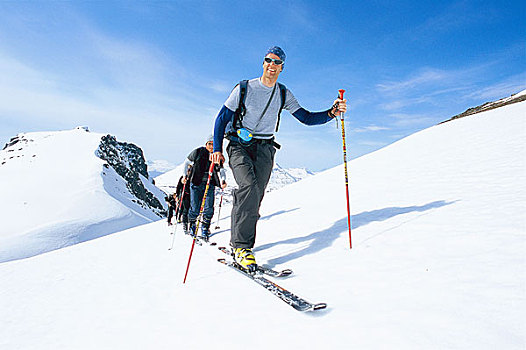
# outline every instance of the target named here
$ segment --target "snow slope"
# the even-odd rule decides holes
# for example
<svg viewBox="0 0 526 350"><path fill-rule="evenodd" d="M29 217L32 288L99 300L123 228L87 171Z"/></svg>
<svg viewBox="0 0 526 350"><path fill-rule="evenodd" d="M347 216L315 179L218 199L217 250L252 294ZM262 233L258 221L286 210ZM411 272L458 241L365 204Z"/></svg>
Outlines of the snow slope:
<svg viewBox="0 0 526 350"><path fill-rule="evenodd" d="M184 163L174 166L174 169L168 171L154 178L155 183L158 188L162 189L165 193L169 194L173 194L176 190L178 182L181 176L182 176Z"/></svg>
<svg viewBox="0 0 526 350"><path fill-rule="evenodd" d="M148 167L149 178L154 178L163 174L175 168L175 165L174 165L168 161L164 160L156 160L152 161L147 161Z"/></svg>
<svg viewBox="0 0 526 350"><path fill-rule="evenodd" d="M0 225L0 262L28 257L102 236L128 228L160 219L157 215L134 202L135 198L126 187L125 181L110 167L104 167L105 162L99 158L95 154L103 135L89 132L81 128L66 131L29 133L17 135L20 141L0 151L0 184L2 225ZM147 179L141 178L145 187L162 199L162 192L154 187Z"/></svg>
<svg viewBox="0 0 526 350"><path fill-rule="evenodd" d="M156 222L28 259L0 264L0 348L15 349L251 349L520 349L526 348L525 303L526 167L525 129L526 101L429 128L349 163L353 220L353 250L349 249L342 165L267 194L261 212L256 250L258 262L278 268L292 268L296 274L278 283L310 301L328 303L328 310L303 315L239 274L215 262L222 255L210 247L196 247L186 285L182 284L191 241L178 230L174 250L167 250L171 237L164 222ZM229 215L224 207L225 216L213 238L222 245L228 242Z"/></svg>

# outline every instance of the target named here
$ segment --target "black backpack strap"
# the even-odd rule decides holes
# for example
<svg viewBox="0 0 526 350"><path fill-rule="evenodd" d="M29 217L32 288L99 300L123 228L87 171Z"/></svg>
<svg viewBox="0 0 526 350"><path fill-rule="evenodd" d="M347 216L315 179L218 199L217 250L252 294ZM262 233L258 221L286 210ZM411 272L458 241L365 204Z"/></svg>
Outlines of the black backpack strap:
<svg viewBox="0 0 526 350"><path fill-rule="evenodd" d="M277 132L279 127L280 120L280 116L286 100L286 94L287 90L286 86L280 83L278 83L280 89L281 97L281 103L280 108L278 114L277 122L275 132Z"/></svg>
<svg viewBox="0 0 526 350"><path fill-rule="evenodd" d="M234 114L233 126L235 130L242 127L242 120L246 112L245 102L248 82L248 80L243 80L238 84L239 88L239 94L240 92L238 106Z"/></svg>

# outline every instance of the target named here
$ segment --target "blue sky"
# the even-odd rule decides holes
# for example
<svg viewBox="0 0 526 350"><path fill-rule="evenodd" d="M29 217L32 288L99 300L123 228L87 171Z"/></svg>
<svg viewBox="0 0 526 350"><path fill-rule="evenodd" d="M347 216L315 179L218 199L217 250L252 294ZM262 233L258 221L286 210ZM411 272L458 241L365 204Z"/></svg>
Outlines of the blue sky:
<svg viewBox="0 0 526 350"><path fill-rule="evenodd" d="M215 117L234 85L240 80L258 77L262 71L262 59L268 47L279 44L287 54L285 69L279 78L295 95L304 108L314 111L328 109L340 88L346 89L350 108L346 117L347 145L351 159L368 153L482 103L510 95L526 88L526 8L523 1L206 1L0 1L0 144L21 132L68 129L87 124L92 131L116 135L119 140L132 142L142 147L148 160L164 159L178 165L192 149L202 144L212 129ZM284 146L275 159L283 166L321 170L342 163L341 132L334 123L313 127L304 126L284 111L277 140Z"/></svg>

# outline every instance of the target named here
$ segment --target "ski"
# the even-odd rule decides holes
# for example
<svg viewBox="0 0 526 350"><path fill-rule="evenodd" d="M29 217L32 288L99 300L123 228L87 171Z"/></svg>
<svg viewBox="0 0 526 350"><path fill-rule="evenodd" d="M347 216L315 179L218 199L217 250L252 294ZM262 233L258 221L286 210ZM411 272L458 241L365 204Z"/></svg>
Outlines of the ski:
<svg viewBox="0 0 526 350"><path fill-rule="evenodd" d="M209 240L207 240L201 237L196 237L195 240L197 245L201 246L206 245L212 246L216 246L218 244L215 242L213 242ZM192 237L191 235L191 239L194 239L193 235Z"/></svg>
<svg viewBox="0 0 526 350"><path fill-rule="evenodd" d="M211 239L208 238L206 239L198 235L196 244L197 242L200 245L206 244L211 246L215 246L218 244L215 242L209 240Z"/></svg>
<svg viewBox="0 0 526 350"><path fill-rule="evenodd" d="M327 303L311 303L298 296L273 282L269 280L262 275L257 273L255 274L250 274L237 263L222 258L217 261L235 270L249 278L269 291L274 295L297 310L302 312L319 310L327 308Z"/></svg>
<svg viewBox="0 0 526 350"><path fill-rule="evenodd" d="M195 236L196 244L200 246L201 246L204 244L206 244L212 246L216 246L217 244L218 243L209 240L209 239L210 238L206 239L201 236L197 236L196 238ZM184 233L187 235L191 237L191 239L194 239L194 235L192 235L189 233Z"/></svg>
<svg viewBox="0 0 526 350"><path fill-rule="evenodd" d="M268 267L263 266L261 265L257 265L257 271L269 276L274 277L285 277L290 275L294 272L290 269L286 269L279 271L274 270ZM231 252L228 248L224 247L218 247L219 250L225 254L229 256L233 256Z"/></svg>

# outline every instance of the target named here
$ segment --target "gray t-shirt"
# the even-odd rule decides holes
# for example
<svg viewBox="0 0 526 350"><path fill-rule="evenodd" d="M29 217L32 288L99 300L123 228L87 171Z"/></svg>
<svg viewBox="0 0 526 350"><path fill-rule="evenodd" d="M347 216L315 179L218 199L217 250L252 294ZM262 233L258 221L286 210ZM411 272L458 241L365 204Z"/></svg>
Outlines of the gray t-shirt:
<svg viewBox="0 0 526 350"><path fill-rule="evenodd" d="M249 129L255 138L267 139L272 137L275 131L279 109L281 105L281 96L278 84L273 87L268 87L261 83L259 77L248 81L245 101L246 113L242 120L243 127ZM301 108L298 102L290 90L287 89L286 96L286 100L283 108L292 114ZM233 90L224 105L233 112L237 109L239 102L239 84ZM264 115L262 114L272 94L273 89L275 89L272 99ZM227 132L232 131L232 121L226 127Z"/></svg>

